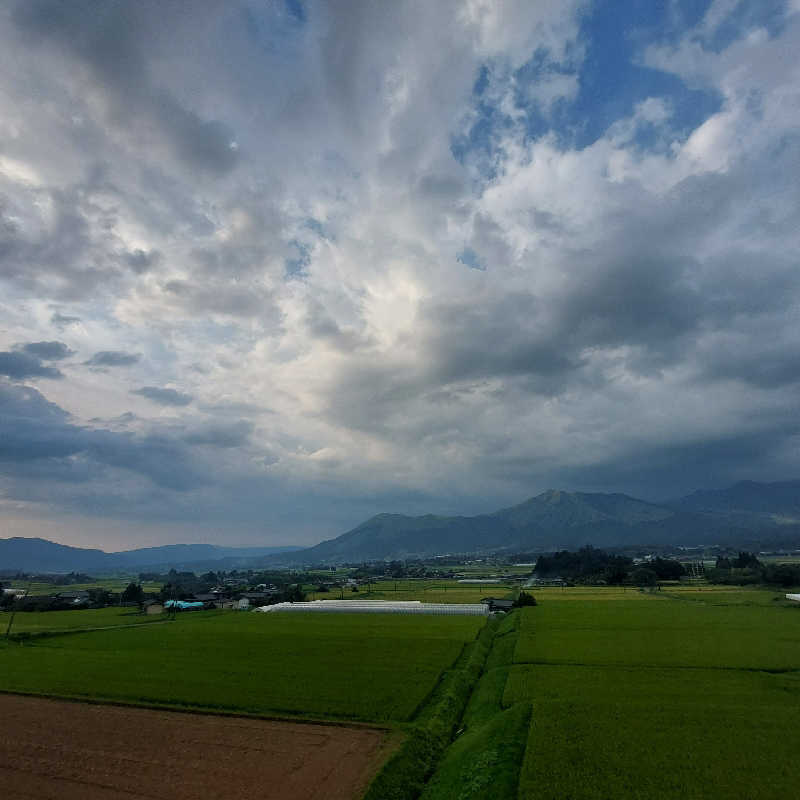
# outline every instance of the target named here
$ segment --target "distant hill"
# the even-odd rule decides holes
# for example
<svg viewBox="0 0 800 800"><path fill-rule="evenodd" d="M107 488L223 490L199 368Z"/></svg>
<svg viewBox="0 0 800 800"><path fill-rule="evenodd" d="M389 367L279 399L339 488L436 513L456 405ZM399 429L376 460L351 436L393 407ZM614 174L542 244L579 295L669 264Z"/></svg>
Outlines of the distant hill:
<svg viewBox="0 0 800 800"><path fill-rule="evenodd" d="M66 546L43 539L14 537L0 540L0 571L57 572L81 571L86 572L110 572L119 570L166 569L210 569L231 568L248 565L256 558L300 550L296 547L222 547L204 544L184 544L145 548L108 554L100 549L89 549Z"/></svg>
<svg viewBox="0 0 800 800"><path fill-rule="evenodd" d="M467 517L422 516L412 517L399 514L379 514L344 534L303 551L281 558L299 563L329 563L397 559L469 552L536 551L542 552L590 544L598 546L650 545L659 546L714 544L746 545L757 548L760 542L784 546L786 541L800 541L800 525L795 527L791 516L797 508L800 523L800 481L781 484L740 484L719 492L697 492L671 504L655 504L622 494L588 493L549 490L515 506L486 515Z"/></svg>
<svg viewBox="0 0 800 800"><path fill-rule="evenodd" d="M751 481L742 481L726 489L697 491L669 505L679 510L733 513L738 512L765 514L782 519L800 522L800 481L793 481L769 483L759 483Z"/></svg>
<svg viewBox="0 0 800 800"><path fill-rule="evenodd" d="M187 569L224 569L295 564L329 564L468 553L496 553L520 551L545 552L591 544L597 546L661 546L719 544L756 550L769 547L800 547L800 480L777 483L742 482L723 490L695 492L668 504L655 504L622 494L590 493L549 490L515 506L479 516L410 516L386 513L374 516L346 533L310 548L234 548L200 544L169 545L114 553L69 547L40 539L0 539L0 569L48 572Z"/></svg>
<svg viewBox="0 0 800 800"><path fill-rule="evenodd" d="M77 548L59 544L40 538L28 538L15 537L7 539L0 539L0 570L11 570L51 572L93 571L108 569L109 555L101 550Z"/></svg>

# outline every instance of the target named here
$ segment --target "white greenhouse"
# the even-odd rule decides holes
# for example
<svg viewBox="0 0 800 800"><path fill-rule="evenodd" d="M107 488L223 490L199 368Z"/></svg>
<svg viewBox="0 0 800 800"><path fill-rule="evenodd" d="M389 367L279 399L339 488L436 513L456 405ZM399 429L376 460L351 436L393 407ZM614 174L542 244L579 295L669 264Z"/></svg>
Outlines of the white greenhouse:
<svg viewBox="0 0 800 800"><path fill-rule="evenodd" d="M285 602L259 607L255 611L267 613L289 612L358 613L412 614L485 616L489 614L489 606L483 603L466 604L424 603L417 601L350 600L349 600L319 600L308 602Z"/></svg>

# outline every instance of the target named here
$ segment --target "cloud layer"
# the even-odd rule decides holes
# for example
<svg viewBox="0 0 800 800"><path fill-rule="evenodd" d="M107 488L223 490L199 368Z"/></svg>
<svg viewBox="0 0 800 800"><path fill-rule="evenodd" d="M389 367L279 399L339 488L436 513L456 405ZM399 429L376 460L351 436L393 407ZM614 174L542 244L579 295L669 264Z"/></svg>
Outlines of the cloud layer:
<svg viewBox="0 0 800 800"><path fill-rule="evenodd" d="M63 541L81 541L87 519L114 519L140 526L141 543L188 537L234 542L313 543L380 511L482 512L553 486L665 497L742 478L787 478L800 473L797 424L800 197L796 175L800 152L800 17L796 5L708 3L702 10L620 8L625 25L611 31L592 2L290 3L209 3L189 14L180 4L28 1L0 11L0 398L4 404L0 509L17 533L34 535L44 519L59 519Z"/></svg>

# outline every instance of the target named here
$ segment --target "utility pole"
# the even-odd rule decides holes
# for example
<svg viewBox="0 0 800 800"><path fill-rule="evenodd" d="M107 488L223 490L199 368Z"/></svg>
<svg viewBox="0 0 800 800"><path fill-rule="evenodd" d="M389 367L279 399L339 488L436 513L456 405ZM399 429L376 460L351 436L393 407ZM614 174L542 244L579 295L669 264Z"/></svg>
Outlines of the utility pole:
<svg viewBox="0 0 800 800"><path fill-rule="evenodd" d="M9 639L17 608L17 604L18 598L15 596L10 617L6 632L6 639ZM28 596L32 584L32 580L30 580L23 596L26 597Z"/></svg>

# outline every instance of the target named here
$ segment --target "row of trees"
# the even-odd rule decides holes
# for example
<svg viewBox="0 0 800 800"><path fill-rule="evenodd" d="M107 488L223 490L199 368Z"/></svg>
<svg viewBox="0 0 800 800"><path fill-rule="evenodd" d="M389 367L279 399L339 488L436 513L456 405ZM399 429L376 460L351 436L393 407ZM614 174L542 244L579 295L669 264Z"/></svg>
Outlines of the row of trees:
<svg viewBox="0 0 800 800"><path fill-rule="evenodd" d="M658 557L640 566L636 566L631 558L625 556L612 554L591 546L586 546L575 552L566 550L538 557L534 571L537 576L545 578L559 576L567 580L582 583L603 583L613 585L621 585L627 583L638 585L655 585L658 581L677 580L685 574L685 569L681 563L672 559Z"/></svg>
<svg viewBox="0 0 800 800"><path fill-rule="evenodd" d="M786 563L772 563L766 564L760 561L755 553L742 551L735 557L718 557L714 568L706 572L707 580L714 583L732 585L752 585L765 584L787 588L800 586L800 564Z"/></svg>

